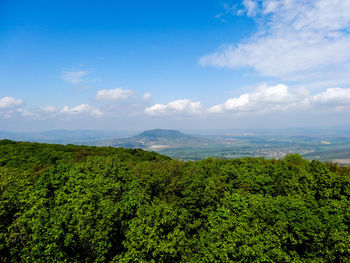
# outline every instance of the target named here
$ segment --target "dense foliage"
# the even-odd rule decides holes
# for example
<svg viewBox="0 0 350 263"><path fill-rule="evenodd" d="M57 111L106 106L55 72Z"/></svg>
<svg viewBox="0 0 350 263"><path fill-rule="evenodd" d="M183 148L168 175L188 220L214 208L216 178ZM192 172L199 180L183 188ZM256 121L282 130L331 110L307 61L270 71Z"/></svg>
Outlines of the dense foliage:
<svg viewBox="0 0 350 263"><path fill-rule="evenodd" d="M249 158L229 160L209 159L193 162L182 162L154 153L131 149L26 143L1 140L0 148L0 262L206 262L349 262L350 254L350 168L314 161L310 162L297 155L289 155L282 160L268 160L261 158Z"/></svg>

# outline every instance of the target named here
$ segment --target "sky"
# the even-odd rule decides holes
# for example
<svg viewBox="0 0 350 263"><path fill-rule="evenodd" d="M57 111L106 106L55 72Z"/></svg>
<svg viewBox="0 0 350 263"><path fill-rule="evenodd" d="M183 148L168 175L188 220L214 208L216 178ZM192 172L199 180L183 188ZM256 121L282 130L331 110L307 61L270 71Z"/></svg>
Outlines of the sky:
<svg viewBox="0 0 350 263"><path fill-rule="evenodd" d="M188 130L252 128L276 128L299 127L311 128L334 127L350 127L350 1L338 0L306 0L166 1L77 1L43 1L16 1L0 0L0 130L17 131L37 131L59 129L138 130L157 128Z"/></svg>

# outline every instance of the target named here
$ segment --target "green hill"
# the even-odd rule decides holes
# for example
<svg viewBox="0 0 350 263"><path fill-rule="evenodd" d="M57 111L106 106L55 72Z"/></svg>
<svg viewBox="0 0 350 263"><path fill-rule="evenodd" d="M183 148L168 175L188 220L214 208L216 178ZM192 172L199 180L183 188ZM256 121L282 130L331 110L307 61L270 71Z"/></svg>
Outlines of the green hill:
<svg viewBox="0 0 350 263"><path fill-rule="evenodd" d="M150 150L156 150L166 148L177 148L189 145L195 146L197 145L204 146L211 142L209 139L190 135L184 134L179 131L175 130L156 129L145 131L135 136L123 139L118 139L114 140L110 145L118 147L135 148L140 148Z"/></svg>
<svg viewBox="0 0 350 263"><path fill-rule="evenodd" d="M194 162L185 162L139 149L131 149L17 142L0 139L0 262L350 262L350 168L338 166L334 164L306 160L298 155L288 155L282 160L267 160L263 158L249 158L225 160L212 158ZM178 133L159 131L166 136L183 136ZM153 133L159 138L158 130L141 136L151 138Z"/></svg>
<svg viewBox="0 0 350 263"><path fill-rule="evenodd" d="M149 139L153 139L151 138L158 140L156 139L162 138L166 139L173 140L181 138L191 139L195 137L188 135L186 135L176 130L156 129L152 130L148 130L143 132L138 135L137 135L132 138L139 139L145 138Z"/></svg>

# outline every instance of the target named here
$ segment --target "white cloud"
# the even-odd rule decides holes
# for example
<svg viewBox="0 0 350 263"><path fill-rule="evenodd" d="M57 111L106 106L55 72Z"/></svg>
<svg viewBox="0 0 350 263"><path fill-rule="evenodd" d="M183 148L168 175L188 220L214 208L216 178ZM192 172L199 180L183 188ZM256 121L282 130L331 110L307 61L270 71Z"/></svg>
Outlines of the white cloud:
<svg viewBox="0 0 350 263"><path fill-rule="evenodd" d="M236 5L231 5L227 3L223 3L222 5L223 11L215 15L215 18L219 19L223 22L225 22L224 16L225 18L228 14L229 15L235 14L234 13L236 9Z"/></svg>
<svg viewBox="0 0 350 263"><path fill-rule="evenodd" d="M16 111L23 117L32 119L43 120L52 118L56 118L60 116L69 115L85 115L83 116L89 115L95 117L101 117L104 115L103 114L99 109L94 107L87 104L82 104L71 108L67 107L69 106L64 106L62 110L57 109L56 107L50 106L41 107L28 109L26 108L20 108Z"/></svg>
<svg viewBox="0 0 350 263"><path fill-rule="evenodd" d="M18 108L23 102L22 100L13 98L13 97L6 96L1 98L0 99L0 117L9 118L11 118L16 112L16 108Z"/></svg>
<svg viewBox="0 0 350 263"><path fill-rule="evenodd" d="M274 86L268 86L265 84L250 93L243 94L238 97L228 99L225 103L213 106L208 109L208 113L217 113L230 111L234 111L238 113L247 112L254 112L259 113L271 111L276 110L286 110L291 107L293 107L297 104L304 100L308 93L301 89L296 89L292 90L287 86L283 84L279 84Z"/></svg>
<svg viewBox="0 0 350 263"><path fill-rule="evenodd" d="M112 89L106 90L108 89L99 90L96 95L96 99L99 100L109 100L111 101L116 100L120 100L129 98L134 92L131 90L127 90L120 88L115 88L117 89Z"/></svg>
<svg viewBox="0 0 350 263"><path fill-rule="evenodd" d="M256 1L252 0L243 0L242 4L243 4L246 9L246 11L248 16L255 16L258 8L258 3Z"/></svg>
<svg viewBox="0 0 350 263"><path fill-rule="evenodd" d="M143 99L145 102L149 102L152 98L151 93L148 92L143 95Z"/></svg>
<svg viewBox="0 0 350 263"><path fill-rule="evenodd" d="M62 79L73 84L77 84L82 82L84 77L90 73L87 71L80 70L76 71L68 70L70 71L66 71L62 72L62 73L60 77Z"/></svg>
<svg viewBox="0 0 350 263"><path fill-rule="evenodd" d="M42 120L47 119L54 117L55 117L59 114L59 110L56 108L52 106L43 106L45 107L31 108L32 109L20 108L16 111L23 116L22 117L34 119L38 119Z"/></svg>
<svg viewBox="0 0 350 263"><path fill-rule="evenodd" d="M6 96L1 98L0 99L0 109L13 108L18 106L22 104L23 102L22 100L13 98L13 97Z"/></svg>
<svg viewBox="0 0 350 263"><path fill-rule="evenodd" d="M209 65L217 67L242 68L252 68L263 75L288 80L333 80L337 79L344 82L344 77L350 84L350 36L349 32L350 24L350 1L338 0L279 0L244 0L243 4L247 15L257 17L257 21L263 21L259 31L251 37L237 44L226 46L215 52L201 58L199 63L204 66ZM338 78L341 71L343 78Z"/></svg>
<svg viewBox="0 0 350 263"><path fill-rule="evenodd" d="M304 89L298 88L291 88L284 84L280 84L273 86L268 86L264 84L250 93L246 93L236 97L228 99L222 104L215 105L206 110L210 113L218 113L233 112L237 114L241 114L262 113L274 111L294 111L307 110L310 112L316 112L325 108L329 111L335 110L337 111L350 109L350 88L329 88L323 91L313 95Z"/></svg>
<svg viewBox="0 0 350 263"><path fill-rule="evenodd" d="M54 113L58 111L57 108L56 108L53 106L43 106L45 107L40 107L40 110L46 113Z"/></svg>
<svg viewBox="0 0 350 263"><path fill-rule="evenodd" d="M64 107L61 111L61 113L65 114L74 115L87 114L96 117L102 117L102 112L98 109L87 104L82 104L75 107L71 108L67 107L69 106L64 106Z"/></svg>
<svg viewBox="0 0 350 263"><path fill-rule="evenodd" d="M17 110L19 114L20 113L23 117L35 118L33 119L38 119L42 116L39 114L34 112L27 109L25 109L21 108Z"/></svg>
<svg viewBox="0 0 350 263"><path fill-rule="evenodd" d="M181 99L183 100L178 100L172 101L167 104L156 104L152 106L145 109L145 113L152 116L159 115L178 114L191 115L195 115L201 113L201 103L199 102L194 102L188 99Z"/></svg>
<svg viewBox="0 0 350 263"><path fill-rule="evenodd" d="M348 106L350 106L350 88L341 88L337 87L335 88L331 88L325 89L327 90L316 95L311 98L311 102L315 104L332 105L339 106L343 105Z"/></svg>

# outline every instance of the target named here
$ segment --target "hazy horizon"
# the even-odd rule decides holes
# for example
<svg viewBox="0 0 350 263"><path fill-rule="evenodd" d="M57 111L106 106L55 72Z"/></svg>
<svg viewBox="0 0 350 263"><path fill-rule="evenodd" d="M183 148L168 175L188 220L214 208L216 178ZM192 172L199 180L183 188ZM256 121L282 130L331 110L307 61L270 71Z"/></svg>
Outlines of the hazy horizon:
<svg viewBox="0 0 350 263"><path fill-rule="evenodd" d="M225 133L234 132L239 132L243 133L248 132L254 132L258 134L260 133L262 134L267 132L272 133L288 132L292 135L293 132L301 134L307 134L314 131L323 132L333 133L340 132L346 132L350 131L350 127L340 126L334 126L332 127L313 127L309 128L303 127L294 127L272 128L254 128L256 127L248 128L220 128L198 129L174 128L158 127L146 129L84 129L53 129L31 130L27 131L19 130L10 130L0 129L0 136L2 132L3 133L24 134L47 133L57 133L57 134L66 132L70 133L87 132L115 135L124 134L137 134L145 131L158 130L165 130L178 131L183 133L194 134L206 134L221 135ZM326 133L323 135L327 135Z"/></svg>

